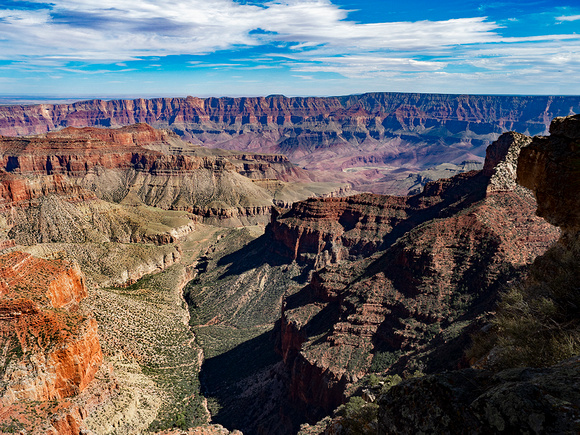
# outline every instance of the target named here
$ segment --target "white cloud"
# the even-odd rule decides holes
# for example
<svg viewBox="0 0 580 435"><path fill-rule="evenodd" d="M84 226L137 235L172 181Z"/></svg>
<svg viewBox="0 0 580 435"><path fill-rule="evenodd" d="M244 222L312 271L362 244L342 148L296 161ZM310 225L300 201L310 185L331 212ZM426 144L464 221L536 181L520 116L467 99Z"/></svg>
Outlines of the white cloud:
<svg viewBox="0 0 580 435"><path fill-rule="evenodd" d="M55 0L52 10L0 10L0 57L6 59L19 58L25 53L29 56L43 56L58 55L85 60L120 62L144 56L178 54L201 54L239 46L252 46L274 42L289 44L298 50L319 45L341 52L355 52L359 50L405 50L496 41L499 37L493 32L498 26L481 18L470 18L442 21L400 22L371 24L359 24L346 20L348 12L334 5L328 0L291 0L267 4L263 7L236 3L231 0L177 0L171 1L131 0L123 2L105 0L98 2L83 0L77 1Z"/></svg>
<svg viewBox="0 0 580 435"><path fill-rule="evenodd" d="M556 17L556 20L559 21L575 21L580 20L580 15L574 15L570 16L562 16Z"/></svg>
<svg viewBox="0 0 580 435"><path fill-rule="evenodd" d="M580 36L575 34L503 37L500 25L483 17L462 18L439 21L398 22L363 24L348 20L349 12L335 5L329 0L286 0L274 1L261 5L241 4L231 0L99 0L51 0L51 8L34 10L0 10L0 59L13 61L9 68L30 71L81 73L83 63L114 64L124 67L134 60L145 58L155 63L150 67L160 66L159 60L170 55L202 55L221 50L267 45L278 46L279 53L273 49L262 58L232 59L211 57L208 62L190 61L189 68L206 67L236 69L266 69L281 64L305 78L315 77L315 73L336 73L348 78L365 79L393 78L402 83L419 78L431 77L434 83L450 77L467 80L458 71L467 68L478 69L479 73L470 77L496 77L525 69L527 74L548 75L557 69L577 74L580 55ZM558 16L559 21L580 21L580 15ZM90 73L111 73L119 70L98 67L100 71Z"/></svg>
<svg viewBox="0 0 580 435"><path fill-rule="evenodd" d="M331 72L338 73L346 77L353 78L381 77L391 76L395 73L403 72L436 71L446 67L446 62L441 62L419 61L407 58L384 57L380 56L361 55L354 56L328 57L318 58L316 63L293 64L293 70L301 72Z"/></svg>

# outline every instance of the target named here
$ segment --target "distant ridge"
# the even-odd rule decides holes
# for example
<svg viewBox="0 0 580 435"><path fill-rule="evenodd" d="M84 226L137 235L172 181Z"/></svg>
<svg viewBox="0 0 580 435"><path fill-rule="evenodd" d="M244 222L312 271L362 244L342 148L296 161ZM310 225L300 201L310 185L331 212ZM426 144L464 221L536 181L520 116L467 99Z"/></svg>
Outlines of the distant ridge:
<svg viewBox="0 0 580 435"><path fill-rule="evenodd" d="M155 127L168 127L173 129L206 122L218 123L231 126L253 124L257 126L294 124L313 119L330 117L337 120L352 116L378 117L384 119L394 115L399 119L430 119L442 122L455 121L484 124L497 124L493 131L497 133L507 130L518 130L527 129L532 134L547 132L550 120L556 116L566 116L580 111L580 96L519 96L398 93L377 92L333 97L286 97L282 95L270 95L266 97L174 98L91 100L62 104L0 105L0 134L12 136L45 132L69 126L121 126L143 121ZM351 109L361 110L352 114Z"/></svg>
<svg viewBox="0 0 580 435"><path fill-rule="evenodd" d="M384 193L404 194L409 186L390 182L402 180L409 175L443 163L459 164L468 160L483 161L486 147L505 131L514 131L528 135L546 135L551 118L580 113L580 96L501 96L393 93L368 93L334 97L289 97L274 95L266 97L218 98L167 98L120 100L92 100L66 104L52 104L0 106L0 135L12 136L38 134L73 126L119 127L136 123L146 123L156 128L170 129L186 140L198 145L257 153L284 154L294 163L306 169L325 172L319 180L348 182L357 190Z"/></svg>

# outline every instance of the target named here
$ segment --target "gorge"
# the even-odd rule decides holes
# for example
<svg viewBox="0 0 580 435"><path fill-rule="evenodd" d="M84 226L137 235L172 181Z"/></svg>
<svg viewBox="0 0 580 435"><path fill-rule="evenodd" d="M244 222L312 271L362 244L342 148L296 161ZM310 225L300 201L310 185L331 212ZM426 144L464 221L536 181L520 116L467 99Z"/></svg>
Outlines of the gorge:
<svg viewBox="0 0 580 435"><path fill-rule="evenodd" d="M577 384L577 346L559 359L535 363L539 368L506 373L501 350L525 349L496 318L512 318L504 295L516 286L533 289L521 297L555 301L552 309L572 343L577 343L574 287L558 294L551 282L577 284L578 130L579 97L501 97L404 94L366 94L331 98L234 98L91 101L64 105L0 106L0 365L0 431L51 434L229 433L240 429L244 434L408 433L478 427L501 431L515 428L509 420L526 414L502 415L503 426L482 410L498 408L497 399L512 384L549 390L563 411L541 414L548 404L534 401L533 410L547 422L528 427L549 433L574 431L579 401L565 390ZM452 176L436 180L414 175L440 164L454 164L436 171ZM481 330L488 332L481 350L465 354ZM456 380L461 375L480 384L476 391ZM426 419L433 409L443 409L440 421ZM410 187L418 191L409 196L383 195L379 192L407 193ZM531 364L528 355L517 362L521 368ZM516 402L519 390L508 390Z"/></svg>
<svg viewBox="0 0 580 435"><path fill-rule="evenodd" d="M293 163L314 173L316 180L347 182L355 189L377 193L406 194L410 189L421 188L424 183L416 184L414 173L444 164L437 178L453 176L464 162L483 163L486 147L502 133L510 130L528 135L547 134L551 118L580 113L580 98L573 96L501 96L387 93L368 93L336 97L285 97L280 95L252 98L173 98L122 100L93 100L68 104L47 104L28 106L0 106L0 135L16 136L44 133L68 127L116 127L139 123L172 130L185 140L196 144L251 153L283 154Z"/></svg>

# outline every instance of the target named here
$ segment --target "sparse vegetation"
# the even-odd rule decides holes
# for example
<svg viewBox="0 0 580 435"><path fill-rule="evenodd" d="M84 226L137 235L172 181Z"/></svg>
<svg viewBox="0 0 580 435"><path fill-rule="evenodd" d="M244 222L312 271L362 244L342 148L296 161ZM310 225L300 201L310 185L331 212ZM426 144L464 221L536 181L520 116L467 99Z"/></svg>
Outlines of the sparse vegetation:
<svg viewBox="0 0 580 435"><path fill-rule="evenodd" d="M157 274L147 275L135 283L125 288L113 288L94 291L87 302L96 316L102 332L102 343L105 354L112 354L121 350L129 357L134 358L139 364L142 374L153 380L158 390L157 395L161 394L159 407L148 429L156 431L173 428L186 428L207 422L207 417L199 391L199 349L192 344L194 338L187 324L187 316L179 290L179 285L184 277L184 267L179 264Z"/></svg>
<svg viewBox="0 0 580 435"><path fill-rule="evenodd" d="M573 252L563 250L557 245L536 261L526 282L511 287L503 294L493 326L488 333L475 335L473 347L469 350L468 355L473 358L480 358L491 351L492 355L488 363L498 369L510 367L527 366L539 367L548 366L580 353L580 320L577 315L580 304L580 266Z"/></svg>
<svg viewBox="0 0 580 435"><path fill-rule="evenodd" d="M374 401L381 395L386 393L392 387L398 384L403 380L399 375L387 376L382 376L375 374L371 374L364 377L358 384L359 393L350 397L346 403L338 407L335 411L332 418L328 417L320 421L313 427L309 425L302 425L299 435L318 434L327 433L325 432L331 425L342 428L338 433L364 435L376 434L378 426L377 418L378 404ZM421 373L415 373L409 377L421 376Z"/></svg>
<svg viewBox="0 0 580 435"><path fill-rule="evenodd" d="M363 435L368 434L377 434L377 417L378 405L375 403L367 403L362 397L356 396L350 398L346 404L338 408L335 415L343 417L341 421L343 427L347 433L359 434Z"/></svg>
<svg viewBox="0 0 580 435"><path fill-rule="evenodd" d="M382 372L389 368L391 365L398 361L402 353L400 350L391 352L389 351L377 351L373 356L370 368L370 372Z"/></svg>
<svg viewBox="0 0 580 435"><path fill-rule="evenodd" d="M9 421L4 421L0 422L0 433L5 434L21 433L21 431L24 427L24 424L13 418Z"/></svg>

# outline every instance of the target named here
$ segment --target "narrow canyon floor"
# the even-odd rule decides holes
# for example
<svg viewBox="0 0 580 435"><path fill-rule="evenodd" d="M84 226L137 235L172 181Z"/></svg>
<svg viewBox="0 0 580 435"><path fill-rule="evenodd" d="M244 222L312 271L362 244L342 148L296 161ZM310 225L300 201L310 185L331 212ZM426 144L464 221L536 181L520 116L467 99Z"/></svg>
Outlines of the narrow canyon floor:
<svg viewBox="0 0 580 435"><path fill-rule="evenodd" d="M295 263L287 264L270 252L267 239L263 234L263 228L255 226L221 231L220 238L197 260L195 278L185 287L184 296L189 305L191 316L190 323L198 344L204 349L205 360L200 373L202 391L208 399L208 407L212 415L212 421L223 425L229 429L239 429L247 433L267 432L272 433L289 433L297 416L292 416L292 407L288 400L286 373L282 364L282 357L275 351L277 338L276 327L279 322L283 299L303 286L307 277L302 274L302 269ZM282 405L290 412L282 416L279 411Z"/></svg>

